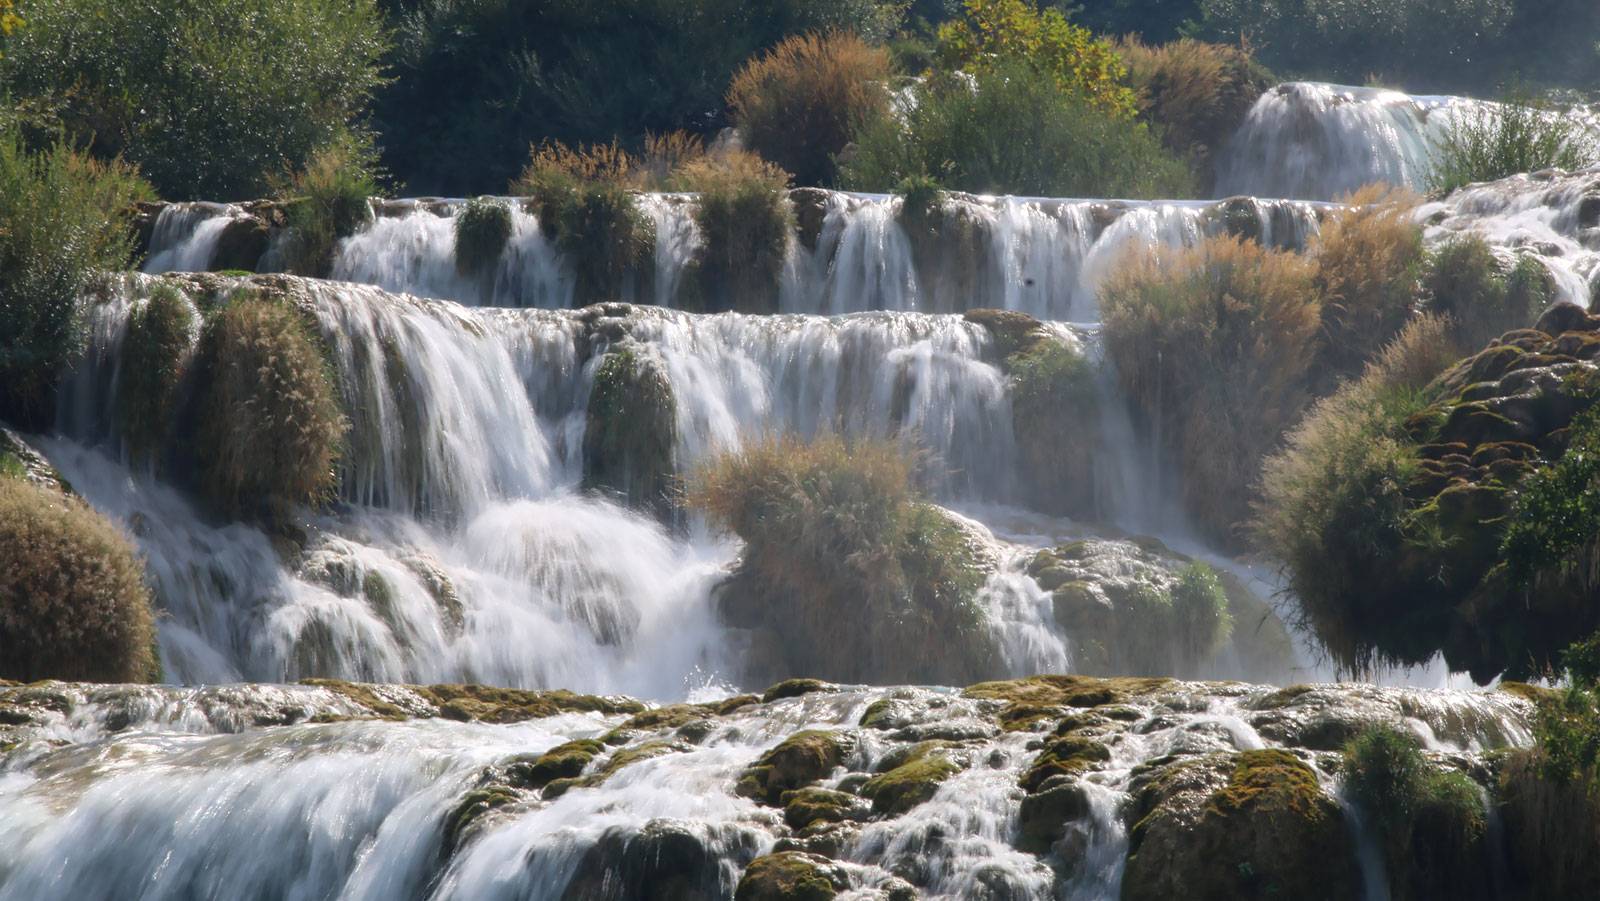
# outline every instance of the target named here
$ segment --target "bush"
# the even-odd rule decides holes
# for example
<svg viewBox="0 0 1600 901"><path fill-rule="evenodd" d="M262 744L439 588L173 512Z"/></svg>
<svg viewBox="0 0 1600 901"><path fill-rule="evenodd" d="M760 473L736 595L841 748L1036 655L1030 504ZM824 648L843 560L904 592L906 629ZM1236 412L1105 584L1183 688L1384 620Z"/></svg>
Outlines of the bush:
<svg viewBox="0 0 1600 901"><path fill-rule="evenodd" d="M793 174L799 185L832 184L836 176L834 160L864 123L881 120L889 116L889 54L848 33L811 34L789 37L763 56L749 61L735 76L726 96L730 114L749 148Z"/></svg>
<svg viewBox="0 0 1600 901"><path fill-rule="evenodd" d="M0 389L0 419L27 428L45 429L53 418L56 380L82 348L81 296L99 270L123 270L132 259L133 233L126 215L134 201L152 196L132 168L117 162L105 164L90 161L59 141L36 154L28 153L17 135L0 130L0 274Z"/></svg>
<svg viewBox="0 0 1600 901"><path fill-rule="evenodd" d="M654 251L654 229L649 219L636 206L632 192L647 171L615 143L572 149L560 144L545 144L533 150L529 165L511 187L512 193L534 198L540 223L570 262L576 278L576 304L619 299L627 276L642 269Z"/></svg>
<svg viewBox="0 0 1600 901"><path fill-rule="evenodd" d="M1142 117L1153 125L1170 151L1192 162L1198 172L1211 173L1213 159L1234 134L1258 98L1274 81L1245 48L1200 42L1187 38L1153 48L1132 37L1119 43L1117 48L1128 69L1128 82L1136 92Z"/></svg>
<svg viewBox="0 0 1600 901"><path fill-rule="evenodd" d="M939 28L938 57L945 72L965 71L971 73L1016 72L1018 63L1054 81L1061 91L1084 101L1091 108L1113 117L1129 118L1135 111L1135 96L1121 81L1127 73L1113 45L1081 27L1070 23L1062 11L1053 7L1042 8L1033 0L963 0L964 16Z"/></svg>
<svg viewBox="0 0 1600 901"><path fill-rule="evenodd" d="M1552 898L1593 897L1600 889L1600 735L1600 704L1592 683L1573 672L1573 685L1539 701L1535 720L1533 749L1512 755L1501 771L1499 805L1506 829L1510 875L1515 884L1527 887L1527 897Z"/></svg>
<svg viewBox="0 0 1600 901"><path fill-rule="evenodd" d="M699 192L694 215L702 241L692 264L704 306L711 311L770 312L776 310L779 284L795 222L786 193L788 177L781 169L749 153L735 152L694 160L679 169L672 180L678 188Z"/></svg>
<svg viewBox="0 0 1600 901"><path fill-rule="evenodd" d="M1567 450L1556 462L1527 476L1520 485L1500 550L1508 565L1511 578L1518 585L1536 588L1574 582L1586 596L1600 584L1600 407L1591 407L1572 422ZM1583 656L1584 647L1576 644L1568 653ZM1587 673L1590 668L1581 664L1578 671Z"/></svg>
<svg viewBox="0 0 1600 901"><path fill-rule="evenodd" d="M904 6L878 0L601 0L537 3L502 0L394 0L397 37L391 68L396 80L381 94L376 116L379 131L395 139L384 146L385 162L413 194L469 195L495 190L514 177L531 144L546 140L570 145L607 143L617 137L685 129L704 135L722 128L720 108L731 78L747 60L789 35L811 31L844 30L876 43L895 31Z"/></svg>
<svg viewBox="0 0 1600 901"><path fill-rule="evenodd" d="M1600 163L1600 141L1572 110L1562 110L1529 96L1514 93L1497 106L1479 106L1462 112L1450 123L1436 151L1427 187L1440 196L1471 183L1497 180L1517 174L1557 168L1573 171Z"/></svg>
<svg viewBox="0 0 1600 901"><path fill-rule="evenodd" d="M178 403L179 387L190 360L190 353L197 335L196 313L187 299L171 285L158 285L150 297L130 315L121 355L118 373L116 409L124 445L133 459L155 459L166 444Z"/></svg>
<svg viewBox="0 0 1600 901"><path fill-rule="evenodd" d="M105 682L143 682L159 678L150 595L143 581L143 568L128 540L109 522L76 499L15 478L0 476L0 678L28 681L47 679Z"/></svg>
<svg viewBox="0 0 1600 901"><path fill-rule="evenodd" d="M380 17L373 0L217 0L205 3L170 0L134 4L103 0L27 0L22 9L28 25L8 38L0 75L15 99L42 110L100 159L122 157L139 165L165 197L222 200L260 196L274 173L304 167L315 150L326 145L361 112L381 80L377 61L387 48Z"/></svg>
<svg viewBox="0 0 1600 901"><path fill-rule="evenodd" d="M1056 340L1044 340L1035 348L1012 354L1006 364L1009 374L1014 430L1021 458L1023 481L1028 487L1027 504L1037 510L1086 519L1097 513L1095 460L1100 457L1099 403L1093 368L1081 352Z"/></svg>
<svg viewBox="0 0 1600 901"><path fill-rule="evenodd" d="M1102 289L1104 340L1121 385L1164 452L1181 467L1185 505L1201 527L1214 538L1233 542L1232 528L1246 518L1259 464L1305 405L1307 377L1314 360L1320 312L1314 288L1315 264L1307 258L1226 236L1177 252L1140 250L1132 255Z"/></svg>
<svg viewBox="0 0 1600 901"><path fill-rule="evenodd" d="M1206 564L1198 562L1189 565L1180 573L1178 582L1171 591L1174 644L1179 647L1181 659L1193 666L1208 660L1225 644L1232 633L1232 617L1229 612L1227 595L1215 571Z"/></svg>
<svg viewBox="0 0 1600 901"><path fill-rule="evenodd" d="M1441 897L1477 897L1491 876L1485 864L1487 818L1480 790L1470 778L1458 771L1437 771L1423 755L1419 739L1384 725L1367 729L1344 749L1345 789L1375 833L1384 855L1391 897L1402 900Z"/></svg>
<svg viewBox="0 0 1600 901"><path fill-rule="evenodd" d="M337 140L312 154L303 170L278 179L276 191L286 205L289 230L283 261L288 271L312 277L325 277L331 269L338 241L349 236L372 218L369 198L378 193L375 156L370 140L347 132Z"/></svg>
<svg viewBox="0 0 1600 901"><path fill-rule="evenodd" d="M928 680L957 684L973 681L991 671L995 651L982 610L974 600L983 577L961 530L939 510L923 502L911 484L911 466L904 451L893 442L861 441L850 443L832 436L805 443L793 438L768 438L712 461L693 477L687 496L690 506L704 513L713 526L737 534L745 543L734 600L724 604L724 615L734 624L766 629L778 636L779 659L760 663L835 680L893 682Z"/></svg>
<svg viewBox="0 0 1600 901"><path fill-rule="evenodd" d="M587 406L583 443L584 487L614 493L630 505L667 520L673 514L676 484L677 403L670 383L659 361L629 346L606 354L597 370Z"/></svg>
<svg viewBox="0 0 1600 901"><path fill-rule="evenodd" d="M1474 234L1453 238L1437 246L1429 256L1423 284L1428 310L1453 317L1463 346L1477 347L1514 329L1531 327L1554 298L1554 288L1542 265L1533 257L1524 257L1507 273L1486 241Z"/></svg>
<svg viewBox="0 0 1600 901"><path fill-rule="evenodd" d="M1262 60L1278 71L1350 84L1363 84L1374 74L1422 90L1442 91L1491 86L1520 61L1504 39L1514 0L1396 0L1352 7L1344 0L1200 0L1200 32L1231 44L1246 41L1258 48Z"/></svg>
<svg viewBox="0 0 1600 901"><path fill-rule="evenodd" d="M1372 636L1402 629L1404 618L1371 589L1390 580L1410 507L1403 491L1420 465L1405 422L1429 402L1423 389L1460 356L1447 321L1425 316L1415 320L1371 363L1361 377L1315 405L1286 439L1285 447L1264 462L1252 530L1256 545L1283 564L1289 589L1299 600L1305 623L1339 665L1365 672L1379 655Z"/></svg>
<svg viewBox="0 0 1600 901"><path fill-rule="evenodd" d="M330 368L316 334L298 310L283 302L244 294L211 315L201 338L198 354L197 443L200 487L217 506L231 514L278 516L294 504L318 504L333 495L337 482L336 466L346 428Z"/></svg>
<svg viewBox="0 0 1600 901"><path fill-rule="evenodd" d="M1415 312L1419 281L1425 257L1421 230L1409 216L1417 198L1406 192L1374 186L1342 199L1342 206L1328 214L1313 249L1317 267L1316 288L1322 300L1323 364L1320 394L1331 390L1339 379L1359 374L1366 361L1398 333Z"/></svg>
<svg viewBox="0 0 1600 901"><path fill-rule="evenodd" d="M870 124L857 135L855 153L840 165L841 181L847 189L889 191L908 178L932 176L950 190L1047 196L1182 197L1193 192L1187 167L1163 149L1146 125L1106 113L1023 64L998 65L971 80L961 75L936 75L913 89L915 103L904 115Z"/></svg>
<svg viewBox="0 0 1600 901"><path fill-rule="evenodd" d="M510 207L503 201L487 197L470 200L454 217L455 258L457 270L463 274L472 274L491 269L498 261L512 233L512 219Z"/></svg>

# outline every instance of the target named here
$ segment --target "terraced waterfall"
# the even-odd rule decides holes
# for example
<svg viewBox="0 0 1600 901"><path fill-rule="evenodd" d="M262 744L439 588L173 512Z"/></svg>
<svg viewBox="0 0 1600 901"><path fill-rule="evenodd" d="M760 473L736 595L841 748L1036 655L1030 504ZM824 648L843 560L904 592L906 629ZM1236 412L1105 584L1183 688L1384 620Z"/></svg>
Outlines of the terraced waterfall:
<svg viewBox="0 0 1600 901"><path fill-rule="evenodd" d="M1278 843L1272 877L1287 898L1309 884L1332 897L1387 897L1380 860L1339 775L1339 750L1368 724L1387 720L1420 737L1430 756L1478 773L1495 751L1528 745L1535 707L1512 692L1451 689L1435 669L1385 673L1386 688L1334 679L1296 630L1273 572L1208 547L1172 500L1175 478L1105 377L1083 457L1089 515L1065 515L1025 476L1032 423L1014 407L1007 366L1017 334L1100 355L1098 289L1129 247L1180 248L1221 233L1302 249L1337 196L1375 179L1418 185L1438 123L1474 101L1292 83L1262 97L1218 165L1219 200L1174 202L950 196L927 234L909 234L898 197L793 190L797 221L771 310L709 312L687 285L698 235L690 194L641 195L655 248L615 301L575 309L572 265L519 202L500 258L476 273L456 266L453 223L462 200L379 201L372 223L339 244L327 281L280 274L282 230L268 204L174 204L152 211L145 272L120 277L91 302L91 348L64 389L55 431L18 438L138 542L158 599L163 686L0 685L0 898L727 898L740 884L811 885L818 893L785 897L1067 899L1176 897L1179 874L1219 866L1192 837ZM735 618L730 593L742 546L676 506L673 485L710 459L768 434L828 434L901 441L982 572L976 603L995 652L973 688L837 686L771 663L771 647L804 653L782 623ZM222 520L127 453L115 429L130 317L161 285L201 311L246 288L286 300L317 324L350 425L334 502L286 531ZM1417 207L1429 242L1467 231L1545 264L1560 297L1587 305L1600 281L1600 210L1591 173L1520 175ZM1190 647L1184 630L1147 635L1116 612L1125 591L1175 589L1197 558L1218 568L1234 631L1217 646ZM652 410L613 411L596 398L617 372L668 399ZM595 448L602 429L659 450L618 463ZM1461 876L1494 891L1504 863L1486 849ZM1315 823L1284 841L1280 803ZM1205 801L1237 787L1237 809Z"/></svg>

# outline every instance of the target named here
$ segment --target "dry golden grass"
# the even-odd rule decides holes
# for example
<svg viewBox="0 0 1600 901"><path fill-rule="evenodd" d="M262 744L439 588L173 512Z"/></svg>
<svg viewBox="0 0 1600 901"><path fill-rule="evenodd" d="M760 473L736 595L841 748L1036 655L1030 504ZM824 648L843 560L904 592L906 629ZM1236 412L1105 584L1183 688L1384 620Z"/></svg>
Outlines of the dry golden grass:
<svg viewBox="0 0 1600 901"><path fill-rule="evenodd" d="M1341 199L1342 204L1323 222L1319 238L1311 249L1317 267L1316 288L1322 298L1323 368L1319 394L1331 390L1338 379L1359 374L1366 361L1396 335L1414 313L1420 280L1426 256L1420 227L1412 221L1411 212L1421 198L1408 190L1373 184Z"/></svg>
<svg viewBox="0 0 1600 901"><path fill-rule="evenodd" d="M1229 139L1260 95L1271 83L1271 75L1256 63L1248 51L1239 47L1202 42L1187 38L1153 47L1130 36L1118 42L1117 49L1128 69L1128 81L1136 92L1142 114L1162 132L1163 141L1170 150L1204 163Z"/></svg>
<svg viewBox="0 0 1600 901"><path fill-rule="evenodd" d="M18 479L0 476L0 678L28 681L47 679L107 682L143 682L157 678L154 617L141 563L129 542L117 528L81 501Z"/></svg>
<svg viewBox="0 0 1600 901"><path fill-rule="evenodd" d="M848 144L861 124L887 116L889 109L887 82L892 71L888 53L847 32L826 32L791 36L761 56L750 60L735 76L725 98L732 117L751 148L795 175L801 185L831 184L835 179L834 157Z"/></svg>
<svg viewBox="0 0 1600 901"><path fill-rule="evenodd" d="M1314 287L1315 267L1311 259L1230 237L1218 237L1181 251L1134 251L1102 289L1105 342L1123 388L1181 472L1186 505L1201 526L1214 537L1231 542L1233 526L1247 517L1250 486L1255 482L1258 464L1304 407L1309 369L1314 362L1321 310Z"/></svg>

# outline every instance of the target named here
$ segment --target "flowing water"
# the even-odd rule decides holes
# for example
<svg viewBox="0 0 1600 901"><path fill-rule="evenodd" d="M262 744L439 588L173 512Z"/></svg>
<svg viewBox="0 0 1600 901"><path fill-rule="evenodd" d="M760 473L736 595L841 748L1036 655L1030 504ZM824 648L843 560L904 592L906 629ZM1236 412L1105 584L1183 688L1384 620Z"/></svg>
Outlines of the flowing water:
<svg viewBox="0 0 1600 901"><path fill-rule="evenodd" d="M1137 768L1164 755L1290 746L1315 763L1330 751L1303 741L1305 723L1398 720L1440 754L1469 756L1527 743L1528 706L1505 695L1338 686L1284 700L1264 686L1181 684L1140 700L1108 744L1112 757L1083 781L1084 811L1047 857L1018 850L1021 776L1036 753L1038 735L995 728L995 705L939 688L853 688L743 706L693 730L629 729L626 747L658 739L668 752L548 800L524 793L452 852L445 839L458 800L512 765L567 741L610 734L626 716L572 711L516 723L454 722L414 698L403 721L370 720L358 700L332 689L278 684L319 676L379 683L465 683L629 695L654 703L709 702L743 691L744 634L720 621L715 593L740 548L697 521L667 524L581 487L589 397L604 354L625 347L659 367L676 398L673 462L679 473L764 433L889 438L924 456L927 487L960 520L992 567L978 598L1000 653L995 676L1071 671L1074 645L1027 566L1039 549L1094 534L1083 524L1029 513L1000 353L988 331L959 314L987 306L1044 319L1053 337L1098 356L1098 289L1129 247L1179 248L1231 228L1280 247L1304 247L1316 232L1321 202L1375 178L1419 184L1442 124L1475 102L1295 83L1265 94L1218 165L1221 192L1307 199L1153 202L947 196L936 241L906 231L897 197L820 191L815 240L791 239L775 316L676 311L700 241L691 195L641 194L638 204L655 227L654 264L623 287L622 303L575 310L571 268L528 211L512 200L512 235L498 261L473 273L455 265L453 201L390 201L336 252L332 280L266 279L313 315L331 352L351 425L336 504L302 518L303 551L249 524L219 522L180 484L129 462L112 429L126 324L161 272L206 270L239 206L169 204L154 221L146 275L126 276L90 308L90 350L63 392L56 433L33 440L76 490L135 537L161 608L158 646L169 687L0 687L0 898L531 898L647 896L651 879L689 880L709 897L728 896L749 861L797 839L778 812L734 793L737 776L769 747L807 726L850 732L851 758L823 784L846 787L915 740L958 738L962 768L911 813L846 829L831 854L852 898L889 897L908 883L932 898L1116 898L1129 843L1124 813ZM1485 236L1500 254L1536 254L1568 299L1588 303L1600 270L1600 172L1480 184L1417 210L1431 242L1467 231ZM1272 577L1209 552L1174 506L1174 475L1142 439L1104 366L1094 472L1105 525L1160 537L1272 594ZM1231 649L1190 675L1284 682L1329 675L1300 658L1266 672ZM857 726L874 703L911 711L892 733ZM192 297L244 282L172 279Z"/></svg>

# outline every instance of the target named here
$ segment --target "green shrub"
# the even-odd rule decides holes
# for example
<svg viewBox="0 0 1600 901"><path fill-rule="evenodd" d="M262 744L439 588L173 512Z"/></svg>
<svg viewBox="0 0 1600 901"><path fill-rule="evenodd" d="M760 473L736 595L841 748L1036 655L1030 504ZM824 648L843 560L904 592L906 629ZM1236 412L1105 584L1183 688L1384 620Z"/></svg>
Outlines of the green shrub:
<svg viewBox="0 0 1600 901"><path fill-rule="evenodd" d="M1600 407L1591 407L1572 422L1567 450L1556 462L1529 475L1520 483L1500 552L1507 562L1511 578L1516 584L1538 589L1542 584L1576 583L1584 593L1591 592L1600 581L1600 479Z"/></svg>
<svg viewBox="0 0 1600 901"><path fill-rule="evenodd" d="M619 299L628 276L644 269L654 249L654 225L636 205L632 190L641 186L643 168L616 143L571 149L559 144L547 144L534 149L528 166L511 187L512 193L533 198L542 230L552 237L573 268L576 281L576 304Z"/></svg>
<svg viewBox="0 0 1600 901"><path fill-rule="evenodd" d="M1235 542L1234 527L1246 519L1261 459L1277 447L1281 436L1306 404L1308 376L1315 357L1320 311L1314 287L1315 263L1309 258L1225 236L1176 253L1141 251L1131 255L1102 289L1105 346L1122 386L1150 433L1159 437L1161 448L1181 469L1184 504L1201 528L1218 540Z"/></svg>
<svg viewBox="0 0 1600 901"><path fill-rule="evenodd" d="M289 232L284 252L285 268L289 271L313 277L324 277L330 272L338 240L349 236L372 218L369 198L378 193L375 153L369 139L345 132L336 140L312 153L303 170L293 173L278 184L277 191L287 208Z"/></svg>
<svg viewBox="0 0 1600 901"><path fill-rule="evenodd" d="M1429 256L1423 282L1424 294L1429 311L1453 317L1463 346L1480 346L1511 330L1531 327L1554 298L1554 288L1541 263L1530 257L1524 257L1507 273L1485 240L1475 234L1453 238L1437 246Z"/></svg>
<svg viewBox="0 0 1600 901"><path fill-rule="evenodd" d="M1385 858L1391 897L1404 901L1437 897L1474 897L1491 876L1485 861L1487 817L1479 787L1461 771L1439 771L1424 757L1419 739L1386 726L1371 727L1350 743L1343 754L1346 790L1374 831Z"/></svg>
<svg viewBox="0 0 1600 901"><path fill-rule="evenodd" d="M1018 64L1052 81L1064 92L1084 101L1092 108L1113 117L1130 118L1136 110L1134 93L1121 82L1127 72L1114 46L1068 20L1064 11L1029 0L962 0L963 15L938 29L938 56L944 71L980 73L1005 72L1019 75Z"/></svg>
<svg viewBox="0 0 1600 901"><path fill-rule="evenodd" d="M469 2L405 2L395 17L397 49L390 60L395 81L382 92L376 112L378 130L396 139L385 144L385 162L413 194L469 195L497 189L515 176L531 144L547 140L572 145L610 142L614 137L688 129L710 135L724 124L718 112L732 76L747 60L789 35L813 31L845 30L877 44L896 29L905 6L880 0L596 0L537 3L484 0Z"/></svg>
<svg viewBox="0 0 1600 901"><path fill-rule="evenodd" d="M588 401L583 442L584 487L616 493L627 503L666 519L673 514L676 484L677 401L660 362L626 346L606 354L597 371Z"/></svg>
<svg viewBox="0 0 1600 901"><path fill-rule="evenodd" d="M1517 174L1557 168L1573 171L1600 163L1600 141L1576 115L1529 96L1514 93L1497 106L1483 106L1465 111L1451 123L1437 149L1427 185L1435 194L1445 194L1470 183L1496 180Z"/></svg>
<svg viewBox="0 0 1600 901"><path fill-rule="evenodd" d="M698 192L694 216L702 240L692 265L704 305L710 311L772 312L776 310L779 284L795 222L786 191L788 176L781 169L748 153L737 152L695 160L680 168L673 178L677 187Z"/></svg>
<svg viewBox="0 0 1600 901"><path fill-rule="evenodd" d="M362 111L380 80L378 61L387 48L379 12L373 0L216 0L204 3L170 0L134 4L103 0L26 0L21 10L29 25L8 37L0 78L15 99L41 111L102 160L119 156L138 164L166 197L223 200L260 196L275 173L300 168Z"/></svg>
<svg viewBox="0 0 1600 901"><path fill-rule="evenodd" d="M1141 116L1155 128L1168 150L1192 162L1198 172L1209 173L1216 155L1231 138L1261 94L1274 83L1271 75L1242 47L1206 43L1185 38L1160 46L1147 46L1135 37L1121 41L1117 48L1128 69L1128 82L1137 93Z"/></svg>
<svg viewBox="0 0 1600 901"><path fill-rule="evenodd" d="M134 459L155 459L165 445L171 429L178 400L179 387L187 367L197 331L195 311L187 299L174 287L164 284L156 287L149 298L130 314L118 374L116 407L123 443Z"/></svg>
<svg viewBox="0 0 1600 901"><path fill-rule="evenodd" d="M1342 200L1343 205L1329 213L1312 248L1317 268L1316 289L1322 300L1321 378L1317 393L1329 393L1341 379L1360 374L1367 361L1395 336L1416 311L1419 281L1426 258L1421 229L1410 218L1416 198L1408 193L1374 185Z"/></svg>
<svg viewBox="0 0 1600 901"><path fill-rule="evenodd" d="M1581 682L1573 672L1574 684L1538 702L1532 749L1514 754L1501 769L1498 804L1506 828L1509 876L1528 891L1528 897L1553 898L1592 897L1600 888L1600 727L1600 707L1592 683Z"/></svg>
<svg viewBox="0 0 1600 901"><path fill-rule="evenodd" d="M737 625L768 630L774 635L779 659L757 661L762 665L838 680L890 682L929 680L955 684L972 681L993 670L995 650L983 612L974 599L983 577L962 531L939 510L923 502L911 484L911 465L903 449L893 442L859 441L852 443L830 436L807 443L791 438L764 439L710 462L692 479L687 497L690 506L704 513L712 525L741 537L745 547L731 601L724 602L724 615Z"/></svg>
<svg viewBox="0 0 1600 901"><path fill-rule="evenodd" d="M1185 567L1171 593L1175 646L1180 647L1182 659L1192 666L1208 659L1226 643L1232 632L1232 618L1229 612L1227 595L1215 571L1207 564L1197 562Z"/></svg>
<svg viewBox="0 0 1600 901"><path fill-rule="evenodd" d="M909 177L932 176L948 189L984 193L1008 193L1045 196L1184 197L1194 190L1186 165L1167 152L1145 124L1105 113L1023 64L999 65L970 81L962 75L937 74L912 89L916 103L904 116L870 123L857 135L855 152L840 166L842 185L855 190L888 191Z"/></svg>
<svg viewBox="0 0 1600 901"><path fill-rule="evenodd" d="M318 504L333 495L338 479L335 471L346 427L332 375L318 337L298 310L283 302L244 294L212 314L202 334L198 352L197 445L200 487L220 509L235 515L279 515L293 504Z"/></svg>
<svg viewBox="0 0 1600 901"><path fill-rule="evenodd" d="M118 529L79 500L17 479L0 477L0 678L28 681L47 679L106 682L141 682L159 678L159 666L154 656L155 632L149 592L145 586L143 568L130 543Z"/></svg>
<svg viewBox="0 0 1600 901"><path fill-rule="evenodd" d="M735 75L726 97L731 117L750 149L790 172L801 185L827 185L835 180L835 158L864 123L880 120L889 116L889 54L849 33L810 34L790 36L764 55L749 62Z"/></svg>
<svg viewBox="0 0 1600 901"><path fill-rule="evenodd" d="M512 233L512 219L510 207L505 202L492 198L484 197L471 200L454 216L455 258L457 270L463 274L470 274L492 269L499 259Z"/></svg>
<svg viewBox="0 0 1600 901"><path fill-rule="evenodd" d="M1339 665L1361 672L1379 656L1374 637L1405 629L1405 616L1389 605L1390 595L1373 587L1392 583L1411 505L1403 492L1420 465L1405 424L1430 402L1424 388L1460 356L1446 320L1426 316L1413 321L1368 367L1362 376L1316 404L1287 437L1284 448L1264 462L1252 530L1257 546L1283 564L1289 588L1298 599L1305 624Z"/></svg>
<svg viewBox="0 0 1600 901"><path fill-rule="evenodd" d="M1092 517L1097 511L1095 460L1100 456L1099 403L1093 368L1082 353L1056 340L1044 340L1034 348L1013 353L1007 362L1013 417L1013 428L1021 458L1023 481L1027 486L1027 503L1035 509L1080 518Z"/></svg>
<svg viewBox="0 0 1600 901"><path fill-rule="evenodd" d="M60 141L35 154L27 153L19 136L0 130L0 274L0 389L0 419L28 428L45 428L53 418L56 381L83 346L81 297L98 271L124 269L131 261L134 234L126 215L134 200L152 196L133 169L118 162L102 164L86 159Z"/></svg>

